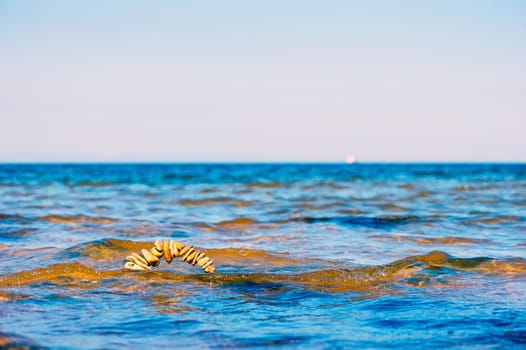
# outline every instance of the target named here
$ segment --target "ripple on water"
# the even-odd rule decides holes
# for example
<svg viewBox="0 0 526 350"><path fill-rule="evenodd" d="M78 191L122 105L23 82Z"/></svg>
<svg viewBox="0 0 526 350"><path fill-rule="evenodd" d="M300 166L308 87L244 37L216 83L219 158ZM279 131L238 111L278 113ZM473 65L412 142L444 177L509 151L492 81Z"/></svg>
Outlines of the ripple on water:
<svg viewBox="0 0 526 350"><path fill-rule="evenodd" d="M116 222L117 220L113 218L107 217L95 217L83 215L64 216L60 215L48 215L46 216L40 217L40 220L52 223L78 223L101 224L108 224Z"/></svg>
<svg viewBox="0 0 526 350"><path fill-rule="evenodd" d="M9 349L16 350L21 349L28 350L47 349L42 346L37 344L28 338L14 334L0 333L0 348L8 350Z"/></svg>
<svg viewBox="0 0 526 350"><path fill-rule="evenodd" d="M76 186L95 187L105 187L113 185L114 184L110 181L81 181L74 185Z"/></svg>
<svg viewBox="0 0 526 350"><path fill-rule="evenodd" d="M24 228L6 231L0 229L0 232L3 236L13 238L18 238L35 234L35 233L39 231L35 228L28 227L24 227Z"/></svg>
<svg viewBox="0 0 526 350"><path fill-rule="evenodd" d="M380 229L391 229L400 226L414 224L430 223L438 220L438 218L409 215L394 215L372 216L350 215L352 216L325 216L315 217L303 216L281 221L282 222L301 222L311 224L331 222L347 226L353 226Z"/></svg>
<svg viewBox="0 0 526 350"><path fill-rule="evenodd" d="M179 204L186 206L206 206L221 205L225 204L230 205L236 207L247 207L251 205L251 203L247 201L237 199L229 197L208 197L210 198L190 199L184 199L179 201Z"/></svg>
<svg viewBox="0 0 526 350"><path fill-rule="evenodd" d="M0 213L0 221L12 222L19 223L26 223L30 221L29 219L18 214L10 214Z"/></svg>
<svg viewBox="0 0 526 350"><path fill-rule="evenodd" d="M269 189L278 188L283 185L282 184L278 182L254 182L246 184L246 187L251 188L267 188Z"/></svg>
<svg viewBox="0 0 526 350"><path fill-rule="evenodd" d="M236 229L240 229L244 228L258 224L258 221L254 219L247 217L241 217L230 220L223 221L216 223L216 226L225 229L230 229L228 230Z"/></svg>
<svg viewBox="0 0 526 350"><path fill-rule="evenodd" d="M374 239L382 240L387 241L393 241L397 242L408 241L416 243L420 245L449 245L456 246L472 244L488 244L492 241L485 239L478 239L466 237L457 236L435 237L428 237L405 235L371 235L370 237Z"/></svg>
<svg viewBox="0 0 526 350"><path fill-rule="evenodd" d="M493 215L489 216L471 218L465 221L465 222L469 224L492 225L503 225L516 223L525 221L524 217L508 215L499 215L495 216Z"/></svg>

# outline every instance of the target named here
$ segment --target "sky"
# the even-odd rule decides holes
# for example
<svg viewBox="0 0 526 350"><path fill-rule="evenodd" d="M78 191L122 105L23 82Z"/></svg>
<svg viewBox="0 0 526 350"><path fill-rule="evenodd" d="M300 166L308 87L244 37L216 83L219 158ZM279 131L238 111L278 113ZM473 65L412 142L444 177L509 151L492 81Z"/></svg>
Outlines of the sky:
<svg viewBox="0 0 526 350"><path fill-rule="evenodd" d="M144 1L122 0L58 1L0 0L0 162L343 162L350 153L365 162L526 161L526 1L492 0L365 1L301 0Z"/></svg>

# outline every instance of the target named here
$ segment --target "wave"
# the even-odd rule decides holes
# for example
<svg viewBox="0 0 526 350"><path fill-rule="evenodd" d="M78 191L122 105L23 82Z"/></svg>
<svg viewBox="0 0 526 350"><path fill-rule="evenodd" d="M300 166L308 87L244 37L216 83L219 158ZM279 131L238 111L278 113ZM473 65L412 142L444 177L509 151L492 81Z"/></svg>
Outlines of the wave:
<svg viewBox="0 0 526 350"><path fill-rule="evenodd" d="M18 214L10 214L0 213L0 221L14 222L21 223L25 223L29 221L29 219Z"/></svg>
<svg viewBox="0 0 526 350"><path fill-rule="evenodd" d="M467 224L482 225L495 225L514 224L522 222L526 220L525 217L510 215L492 215L490 216L479 217L467 219L463 222Z"/></svg>
<svg viewBox="0 0 526 350"><path fill-rule="evenodd" d="M80 186L91 187L104 187L114 185L116 184L109 181L81 181L74 185Z"/></svg>
<svg viewBox="0 0 526 350"><path fill-rule="evenodd" d="M247 182L246 187L251 188L278 188L283 185L279 182L275 181L276 182L254 182L248 183Z"/></svg>
<svg viewBox="0 0 526 350"><path fill-rule="evenodd" d="M28 236L35 234L37 231L37 229L29 227L24 227L18 229L6 230L0 229L0 232L4 237L17 238Z"/></svg>
<svg viewBox="0 0 526 350"><path fill-rule="evenodd" d="M64 216L60 215L48 215L39 218L40 220L53 223L80 223L103 224L115 223L118 220L113 218L107 217L94 217L83 215Z"/></svg>
<svg viewBox="0 0 526 350"><path fill-rule="evenodd" d="M299 222L311 224L330 222L347 226L355 226L379 229L387 229L403 225L414 224L418 224L430 222L437 220L438 218L407 215L369 216L364 216L356 215L352 216L307 217L289 218L291 219L281 221L282 223L293 222Z"/></svg>
<svg viewBox="0 0 526 350"><path fill-rule="evenodd" d="M11 350L20 349L34 350L41 349L45 349L47 348L37 344L31 340L25 337L15 334L11 334L0 332L0 349L7 349L5 350L13 349Z"/></svg>
<svg viewBox="0 0 526 350"><path fill-rule="evenodd" d="M230 220L221 221L215 224L216 227L224 229L239 229L256 225L261 228L276 228L283 224L298 223L314 224L323 223L333 223L346 226L354 226L381 229L389 229L395 227L404 225L428 223L436 221L441 218L437 216L423 217L424 216L402 215L367 216L357 215L347 215L345 216L308 216L292 217L280 220L266 221L259 221L249 217L240 217ZM349 212L352 213L362 213L360 212ZM193 223L194 226L199 223Z"/></svg>
<svg viewBox="0 0 526 350"><path fill-rule="evenodd" d="M179 201L179 204L186 206L203 206L223 204L230 204L236 207L246 207L251 205L251 203L243 200L236 199L229 197L209 197L211 198L191 199L184 199Z"/></svg>
<svg viewBox="0 0 526 350"><path fill-rule="evenodd" d="M44 283L59 285L72 285L79 286L86 282L95 282L110 278L116 277L120 272L117 270L113 271L109 270L104 271L95 269L84 265L78 262L72 262L70 263L59 263L40 268L4 275L0 275L0 288L11 287L26 285L36 285Z"/></svg>
<svg viewBox="0 0 526 350"><path fill-rule="evenodd" d="M95 268L87 265L86 260L54 263L48 266L0 275L0 288L10 288L22 286L39 285L44 283L77 288L95 288L103 282L108 282L116 287L133 283L152 284L194 282L225 286L250 283L293 284L301 285L305 288L330 292L354 291L371 293L385 290L395 286L421 287L446 284L453 287L458 285L450 282L462 271L500 277L526 277L526 259L520 258L496 259L485 257L459 258L440 251L433 251L427 254L410 256L382 265L360 266L351 266L340 262L306 259L261 250L226 248L205 250L206 254L214 260L217 267L216 274L204 274L193 270L190 265L173 263L170 271L167 264L152 271L144 272L132 272L122 269L124 257L143 248L151 247L151 242L136 242L112 239L108 239L75 246L68 249L74 258L83 257L111 263L109 268Z"/></svg>
<svg viewBox="0 0 526 350"><path fill-rule="evenodd" d="M457 246L461 245L476 244L487 244L492 242L486 239L477 239L459 236L432 237L426 237L406 235L398 235L374 235L369 237L380 240L397 241L395 242L408 241L413 242L420 245L428 245L439 244Z"/></svg>
<svg viewBox="0 0 526 350"><path fill-rule="evenodd" d="M245 227L254 225L258 223L256 220L248 217L240 217L235 219L223 221L216 223L216 226L227 229L236 229L243 228Z"/></svg>

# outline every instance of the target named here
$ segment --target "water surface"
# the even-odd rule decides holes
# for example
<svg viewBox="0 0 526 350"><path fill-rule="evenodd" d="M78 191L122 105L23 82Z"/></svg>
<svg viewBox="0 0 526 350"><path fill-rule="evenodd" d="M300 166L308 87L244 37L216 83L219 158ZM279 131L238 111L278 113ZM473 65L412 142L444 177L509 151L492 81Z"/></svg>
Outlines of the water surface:
<svg viewBox="0 0 526 350"><path fill-rule="evenodd" d="M443 348L501 348L526 346L526 164L181 164L0 164L0 346L67 349L179 347L196 348L400 348L433 346ZM150 272L129 272L122 268L126 255L151 247L154 239L172 239L199 247L215 260L216 273L208 274L179 260L162 264Z"/></svg>

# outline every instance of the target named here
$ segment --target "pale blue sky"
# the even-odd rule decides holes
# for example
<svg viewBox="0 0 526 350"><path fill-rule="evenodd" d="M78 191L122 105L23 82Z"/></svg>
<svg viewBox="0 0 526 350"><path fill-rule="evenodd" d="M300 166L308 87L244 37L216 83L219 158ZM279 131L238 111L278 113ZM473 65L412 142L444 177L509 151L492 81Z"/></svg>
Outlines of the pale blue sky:
<svg viewBox="0 0 526 350"><path fill-rule="evenodd" d="M343 161L348 154L355 154L361 161L526 161L526 1L446 1L268 1L12 1L0 0L0 162L34 161Z"/></svg>

